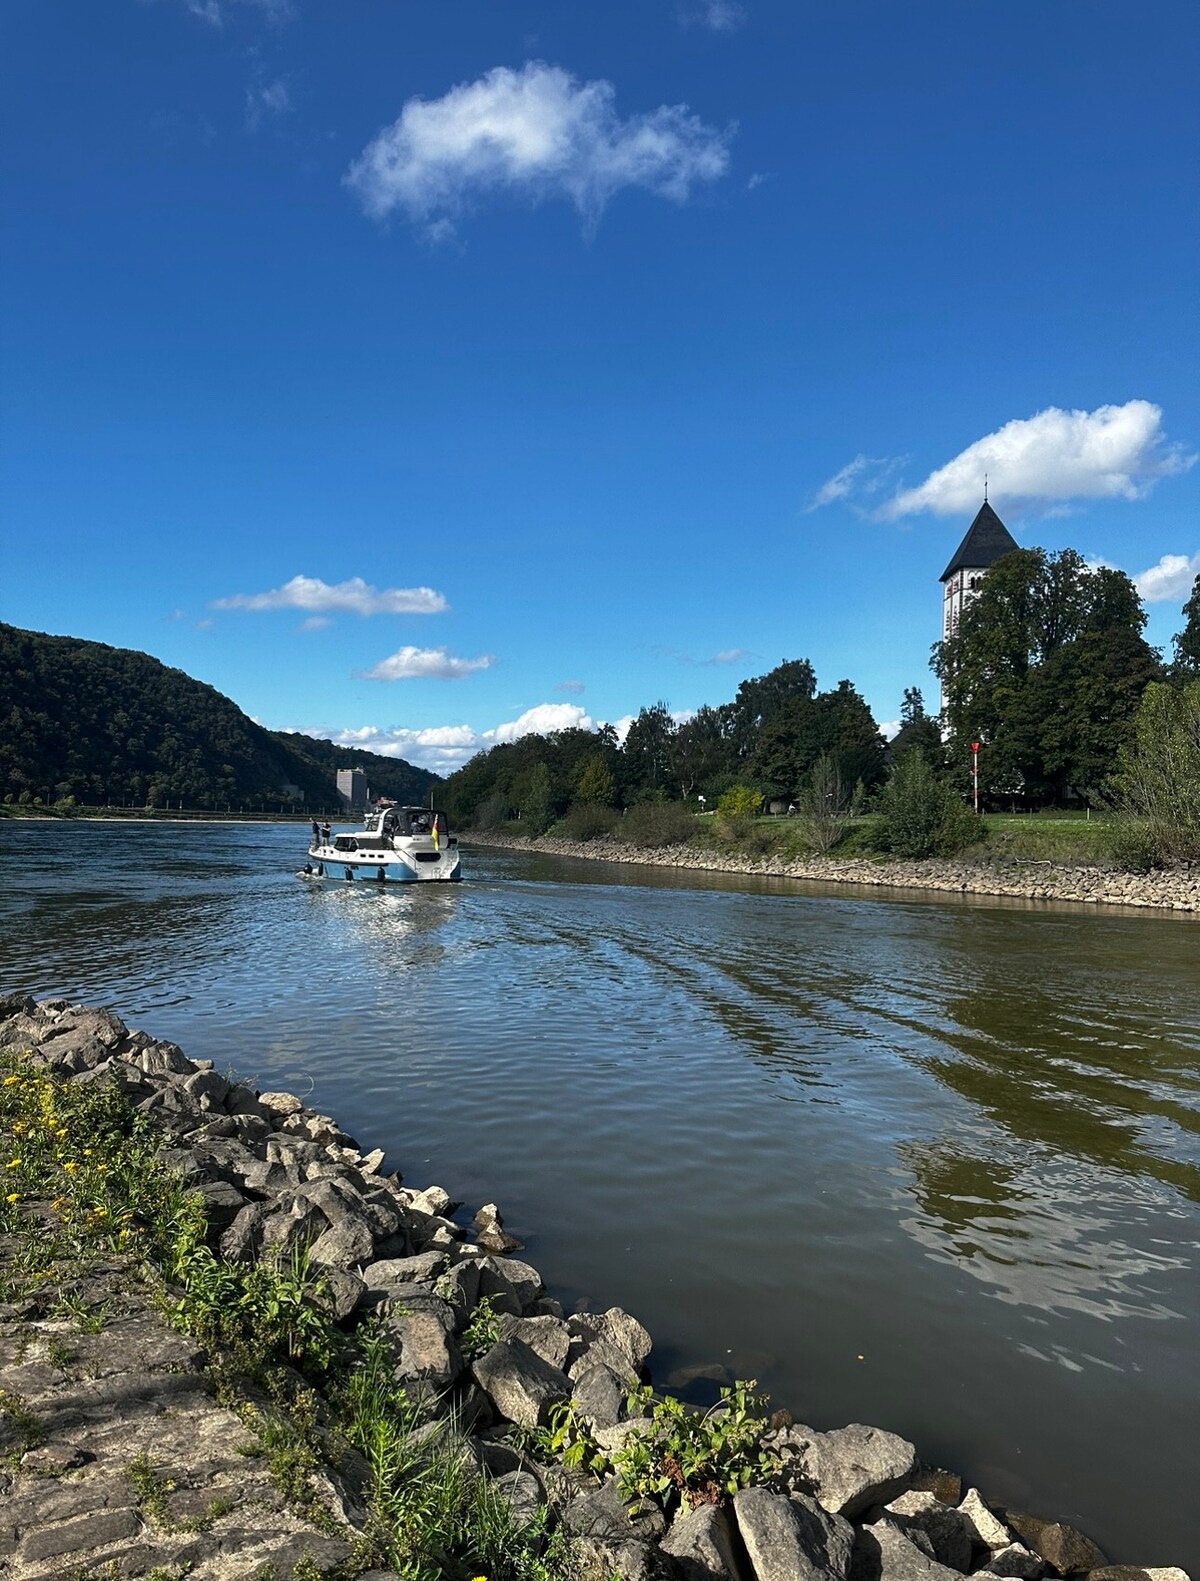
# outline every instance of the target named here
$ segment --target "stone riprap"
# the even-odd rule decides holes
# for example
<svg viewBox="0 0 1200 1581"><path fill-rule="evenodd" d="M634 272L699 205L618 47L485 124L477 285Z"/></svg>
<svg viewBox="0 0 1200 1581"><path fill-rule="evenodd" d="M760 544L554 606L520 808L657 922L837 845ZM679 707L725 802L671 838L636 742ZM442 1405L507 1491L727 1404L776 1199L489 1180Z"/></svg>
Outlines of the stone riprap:
<svg viewBox="0 0 1200 1581"><path fill-rule="evenodd" d="M606 837L583 843L551 837L529 840L490 831L462 836L464 844L533 851L597 861L638 864L684 870L781 877L886 889L915 889L941 892L1200 913L1200 869L1194 864L1176 869L1134 873L1099 867L1002 858L975 860L872 860L860 858L758 859L748 855L703 850L689 845L650 849L626 845Z"/></svg>
<svg viewBox="0 0 1200 1581"><path fill-rule="evenodd" d="M479 1469L523 1518L538 1514L570 1535L580 1581L948 1581L964 1574L1041 1580L1090 1574L1092 1581L1187 1581L1182 1571L1110 1566L1092 1542L1063 1524L991 1505L953 1473L922 1465L913 1444L862 1423L820 1432L779 1411L759 1432L765 1479L726 1498L710 1485L701 1500L627 1507L610 1463L591 1473L529 1456L530 1435L567 1401L594 1445L611 1456L648 1429L647 1419L630 1416L630 1386L646 1379L651 1335L622 1309L566 1315L530 1264L496 1250L503 1222L493 1203L469 1222L441 1187L412 1190L337 1126L290 1094L255 1092L103 1011L15 996L0 1000L0 1045L71 1082L112 1081L166 1132L164 1158L205 1200L212 1246L227 1260L274 1258L304 1246L327 1273L333 1312L348 1329L369 1311L386 1337L396 1378L438 1418L453 1414ZM0 1308L0 1570L17 1581L184 1574L205 1581L300 1574L386 1577L355 1564L355 1539L365 1523L366 1462L327 1434L301 1500L282 1492L253 1448L245 1417L217 1401L202 1349L167 1326L137 1269L118 1258L79 1269ZM89 1334L61 1314L68 1304L106 1310L103 1330ZM495 1325L484 1346L468 1343L473 1315Z"/></svg>

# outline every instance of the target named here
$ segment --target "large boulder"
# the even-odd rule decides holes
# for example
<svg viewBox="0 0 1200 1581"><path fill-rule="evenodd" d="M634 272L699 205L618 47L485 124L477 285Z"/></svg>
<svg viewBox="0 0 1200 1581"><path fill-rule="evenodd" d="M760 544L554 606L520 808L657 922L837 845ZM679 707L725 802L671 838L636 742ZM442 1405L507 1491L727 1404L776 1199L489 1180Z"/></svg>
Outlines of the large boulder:
<svg viewBox="0 0 1200 1581"><path fill-rule="evenodd" d="M1032 1550L1064 1576L1098 1569L1108 1564L1105 1556L1093 1542L1074 1528L1060 1522L1049 1522L1021 1511L1005 1509L1003 1513L1005 1523L1027 1548Z"/></svg>
<svg viewBox="0 0 1200 1581"><path fill-rule="evenodd" d="M922 1546L923 1534L918 1530L906 1534L893 1520L885 1518L859 1529L855 1536L850 1581L956 1581L961 1573L938 1562Z"/></svg>
<svg viewBox="0 0 1200 1581"><path fill-rule="evenodd" d="M739 1565L731 1512L728 1506L705 1505L678 1515L661 1545L662 1550L674 1559L682 1581L742 1581L743 1568Z"/></svg>
<svg viewBox="0 0 1200 1581"><path fill-rule="evenodd" d="M917 1463L914 1445L896 1435L877 1428L855 1423L834 1431L805 1435L792 1429L787 1436L795 1445L795 1458L801 1474L815 1490L816 1500L827 1510L851 1519L875 1505L885 1504L906 1490Z"/></svg>
<svg viewBox="0 0 1200 1581"><path fill-rule="evenodd" d="M401 1309L389 1309L380 1326L392 1346L395 1376L403 1382L424 1382L438 1390L446 1389L463 1372L463 1360L454 1336L453 1313L447 1303L434 1296L428 1296Z"/></svg>
<svg viewBox="0 0 1200 1581"><path fill-rule="evenodd" d="M886 1513L906 1536L912 1538L915 1532L921 1532L928 1541L933 1557L940 1563L963 1574L969 1571L972 1558L972 1536L965 1517L960 1510L944 1503L929 1492L910 1490L887 1505Z"/></svg>
<svg viewBox="0 0 1200 1581"><path fill-rule="evenodd" d="M562 1372L551 1366L528 1345L518 1339L501 1339L474 1363L473 1374L476 1381L488 1396L500 1415L520 1426L532 1429L547 1423L553 1406L570 1398L570 1385Z"/></svg>
<svg viewBox="0 0 1200 1581"><path fill-rule="evenodd" d="M736 1522L757 1581L844 1581L848 1575L854 1535L850 1523L820 1507L816 1502L799 1493L790 1498L757 1486L741 1490L732 1501Z"/></svg>
<svg viewBox="0 0 1200 1581"><path fill-rule="evenodd" d="M1006 1547L1012 1542L1012 1533L985 1502L977 1489L970 1488L958 1506L966 1520L972 1541L977 1546L994 1552Z"/></svg>

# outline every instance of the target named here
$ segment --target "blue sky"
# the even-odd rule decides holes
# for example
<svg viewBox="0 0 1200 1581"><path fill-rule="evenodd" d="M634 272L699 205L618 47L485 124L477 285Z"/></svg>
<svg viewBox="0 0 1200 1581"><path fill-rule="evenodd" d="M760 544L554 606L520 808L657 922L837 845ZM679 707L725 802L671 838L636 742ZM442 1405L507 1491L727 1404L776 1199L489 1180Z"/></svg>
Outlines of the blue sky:
<svg viewBox="0 0 1200 1581"><path fill-rule="evenodd" d="M593 6L473 0L10 0L3 15L3 620L141 649L216 686L269 726L312 730L447 769L477 747L535 725L621 719L661 697L678 711L729 698L742 678L806 655L824 686L852 678L884 723L912 683L937 696L926 660L938 632L941 571L978 506L985 469L993 504L1022 543L1073 547L1141 577L1155 644L1168 643L1200 559L1197 187L1199 18L1193 0L1138 6L1106 0L839 0L649 0Z"/></svg>

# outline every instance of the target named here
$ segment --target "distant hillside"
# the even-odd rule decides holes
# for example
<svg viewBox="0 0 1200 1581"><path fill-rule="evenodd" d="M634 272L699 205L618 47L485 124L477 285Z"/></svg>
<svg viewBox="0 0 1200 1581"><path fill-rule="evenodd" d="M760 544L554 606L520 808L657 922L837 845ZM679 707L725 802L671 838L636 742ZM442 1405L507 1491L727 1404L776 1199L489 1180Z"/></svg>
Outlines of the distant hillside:
<svg viewBox="0 0 1200 1581"><path fill-rule="evenodd" d="M139 652L76 639L25 631L0 623L0 797L18 799L23 791L50 801L72 796L82 803L161 805L169 801L195 808L291 800L315 809L336 807L335 775L338 768L363 767L373 792L422 803L438 777L403 761L338 747L331 742L263 729L218 691Z"/></svg>

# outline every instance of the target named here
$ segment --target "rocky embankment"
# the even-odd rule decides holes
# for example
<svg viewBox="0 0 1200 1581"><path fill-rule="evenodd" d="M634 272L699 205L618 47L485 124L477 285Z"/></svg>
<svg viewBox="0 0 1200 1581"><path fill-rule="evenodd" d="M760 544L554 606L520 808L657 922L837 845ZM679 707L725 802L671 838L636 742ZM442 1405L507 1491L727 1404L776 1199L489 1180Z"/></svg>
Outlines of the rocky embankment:
<svg viewBox="0 0 1200 1581"><path fill-rule="evenodd" d="M548 837L527 841L490 831L462 837L465 844L537 851L595 861L642 864L675 869L774 876L887 889L911 889L1200 913L1200 870L1189 868L1133 873L1092 866L1073 866L1009 858L967 860L883 860L822 858L788 859L703 850L690 845L651 849L629 846L605 837L584 843Z"/></svg>
<svg viewBox="0 0 1200 1581"><path fill-rule="evenodd" d="M1182 1571L1110 1566L1089 1538L1062 1524L990 1503L953 1473L922 1464L911 1442L861 1423L819 1432L782 1411L753 1425L746 1449L760 1469L757 1483L730 1490L682 1481L682 1468L655 1432L648 1395L629 1392L648 1379L651 1335L624 1310L564 1312L489 1205L468 1219L441 1188L412 1189L325 1117L287 1093L255 1092L101 1011L16 997L0 1001L0 1049L69 1083L110 1082L166 1132L164 1158L204 1199L212 1248L230 1264L279 1259L305 1246L327 1276L326 1299L347 1331L370 1313L386 1343L393 1374L428 1411L424 1434L452 1419L479 1477L490 1478L516 1511L570 1534L571 1575L609 1581L955 1581L963 1575L1041 1579L1085 1575L1092 1581L1186 1581ZM315 1409L314 1460L282 1482L247 1443L246 1415L213 1396L212 1357L168 1327L134 1267L117 1258L55 1274L55 1286L8 1298L0 1310L0 1568L17 1581L70 1577L188 1577L387 1576L355 1562L370 1489L367 1462L321 1430L322 1406ZM639 1445L667 1491L630 1510L615 1470L637 1462ZM586 1445L585 1465L567 1466L537 1430L573 1409L561 1446ZM100 1310L104 1322L80 1327L71 1315Z"/></svg>

